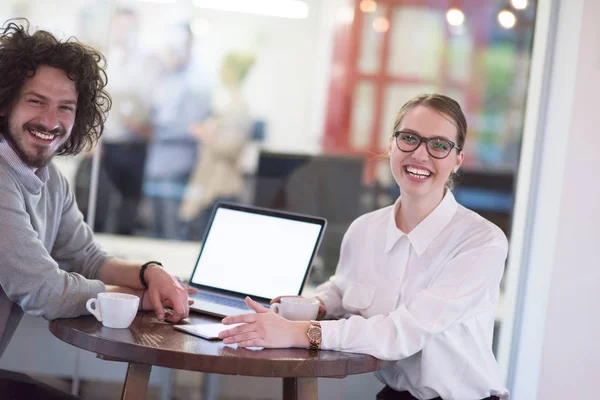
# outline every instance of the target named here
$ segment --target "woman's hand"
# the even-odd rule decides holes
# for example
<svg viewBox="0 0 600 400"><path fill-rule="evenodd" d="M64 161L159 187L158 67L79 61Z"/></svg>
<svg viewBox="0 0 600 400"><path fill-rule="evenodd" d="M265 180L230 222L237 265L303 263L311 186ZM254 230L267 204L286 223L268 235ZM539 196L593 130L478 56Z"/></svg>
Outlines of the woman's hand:
<svg viewBox="0 0 600 400"><path fill-rule="evenodd" d="M288 348L291 347L308 347L309 343L306 333L310 324L308 321L289 321L271 311L248 297L245 300L248 307L256 312L255 314L246 314L227 317L222 320L223 324L228 325L238 323L243 324L233 328L220 332L219 337L226 344L236 344L240 347Z"/></svg>
<svg viewBox="0 0 600 400"><path fill-rule="evenodd" d="M321 320L325 317L326 313L326 306L322 303L320 299L316 297L313 298L319 301L319 309L317 317L317 320ZM296 297L294 298L304 297L302 296L277 296L277 297L273 299L269 304L280 303L281 299L283 298Z"/></svg>

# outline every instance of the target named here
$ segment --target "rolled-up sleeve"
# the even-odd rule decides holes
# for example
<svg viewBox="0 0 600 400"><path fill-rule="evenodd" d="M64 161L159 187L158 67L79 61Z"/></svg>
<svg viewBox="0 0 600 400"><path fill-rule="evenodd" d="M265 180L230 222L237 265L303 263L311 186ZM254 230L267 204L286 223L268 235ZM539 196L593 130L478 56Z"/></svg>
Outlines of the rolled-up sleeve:
<svg viewBox="0 0 600 400"><path fill-rule="evenodd" d="M369 354L381 359L398 360L408 357L422 350L432 336L442 332L457 323L485 311L494 312L501 278L503 273L506 256L506 248L502 246L487 246L458 255L445 266L440 274L428 288L415 294L408 303L385 315L379 315L368 318L353 316L344 320L322 322L323 337L322 348L327 349Z"/></svg>
<svg viewBox="0 0 600 400"><path fill-rule="evenodd" d="M73 317L86 313L85 304L88 299L106 290L104 284L97 280L86 279L85 275L93 278L97 269L108 257L90 242L91 232L86 231L86 227L75 227L77 218L60 227L56 245L56 256L63 259L66 263L71 265L73 272L62 271L52 255L48 252L31 223L30 217L25 208L23 195L11 178L5 176L0 181L0 258L1 262L0 275L0 284L6 295L26 312L33 315L52 319L60 317ZM71 197L69 201L70 207L64 209L66 216L72 218L74 211ZM74 266L81 261L80 268Z"/></svg>

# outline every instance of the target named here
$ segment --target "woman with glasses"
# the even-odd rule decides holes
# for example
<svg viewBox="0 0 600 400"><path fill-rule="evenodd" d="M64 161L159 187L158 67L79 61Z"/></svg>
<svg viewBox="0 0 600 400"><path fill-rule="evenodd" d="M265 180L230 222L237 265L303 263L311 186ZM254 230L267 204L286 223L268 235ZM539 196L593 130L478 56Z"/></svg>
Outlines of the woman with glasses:
<svg viewBox="0 0 600 400"><path fill-rule="evenodd" d="M500 229L474 212L458 204L450 190L452 176L463 162L467 123L459 104L448 96L432 94L416 96L403 106L395 119L389 149L390 169L402 193L394 205L363 215L353 222L343 238L340 258L335 275L317 289L317 297L321 303L321 321L288 321L248 298L246 303L257 313L225 318L224 324L245 323L220 333L225 343L236 343L241 346L284 347L307 347L369 354L381 359L396 360L395 366L376 373L385 386L376 399L433 399L456 400L503 399L508 397L492 349L494 318L507 252L507 239Z"/></svg>

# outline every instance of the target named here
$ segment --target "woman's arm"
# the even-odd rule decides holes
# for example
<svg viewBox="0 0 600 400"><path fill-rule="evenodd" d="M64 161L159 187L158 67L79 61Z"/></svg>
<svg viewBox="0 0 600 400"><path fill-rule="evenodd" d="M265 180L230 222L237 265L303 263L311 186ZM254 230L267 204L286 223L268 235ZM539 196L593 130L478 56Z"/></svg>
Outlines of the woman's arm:
<svg viewBox="0 0 600 400"><path fill-rule="evenodd" d="M359 316L337 321L322 321L322 349L336 350L368 354L381 359L398 360L411 356L421 350L432 336L442 332L457 323L485 311L493 311L496 306L497 293L504 268L506 249L500 246L489 246L460 255L447 264L442 273L429 288L416 294L409 303L386 315L379 315L367 319ZM285 347L305 347L308 342L302 330L307 329L307 322L288 321L248 299L247 304L257 313L224 318L223 324L246 323L221 333L220 337L227 343L236 343L240 346Z"/></svg>
<svg viewBox="0 0 600 400"><path fill-rule="evenodd" d="M367 319L359 316L354 316L346 320L322 322L323 337L322 348L368 354L382 359L397 360L408 357L423 349L428 340L459 322L465 320L485 311L494 312L501 278L503 273L506 256L506 248L499 246L490 246L470 251L456 257L445 266L441 274L429 287L415 294L409 303L401 305L398 309L386 315L379 315Z"/></svg>
<svg viewBox="0 0 600 400"><path fill-rule="evenodd" d="M327 318L334 319L339 318L346 314L342 304L343 293L338 283L344 275L349 273L347 266L348 265L347 260L349 256L349 251L348 238L350 235L350 227L347 232L343 235L341 246L339 259L335 274L327 281L320 285L316 289L316 298L324 305L326 312L323 318Z"/></svg>
<svg viewBox="0 0 600 400"><path fill-rule="evenodd" d="M342 305L342 292L336 284L336 276L334 275L327 281L317 287L315 298L323 305L324 311L323 315L321 315L319 319L325 319L323 318L333 319L338 318L344 315L344 311Z"/></svg>

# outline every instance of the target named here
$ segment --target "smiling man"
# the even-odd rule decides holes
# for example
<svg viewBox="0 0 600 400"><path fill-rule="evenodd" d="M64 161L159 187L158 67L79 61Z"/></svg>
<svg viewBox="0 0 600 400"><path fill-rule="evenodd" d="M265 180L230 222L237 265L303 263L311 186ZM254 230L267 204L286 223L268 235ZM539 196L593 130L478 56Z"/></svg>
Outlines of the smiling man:
<svg viewBox="0 0 600 400"><path fill-rule="evenodd" d="M51 161L55 155L73 155L94 146L103 133L105 119L110 107L110 98L105 90L104 58L100 53L72 39L60 41L44 30L30 34L25 20L25 27L10 21L0 31L0 357L8 343L24 312L49 319L78 316L86 313L85 302L103 291L130 293L141 297L140 308L154 310L159 320L165 319L165 307L172 307L174 311L167 319L175 323L188 315L188 288L184 288L177 279L165 272L157 262L131 262L110 257L95 243L92 232L85 223L65 178ZM58 393L24 376L0 370L0 391L11 398L69 398L67 394Z"/></svg>
<svg viewBox="0 0 600 400"><path fill-rule="evenodd" d="M35 171L47 165L56 152L69 140L75 120L78 94L75 84L62 69L41 64L37 69L32 77L26 79L12 107L3 109L0 114L8 126L4 135L10 146L23 162Z"/></svg>

